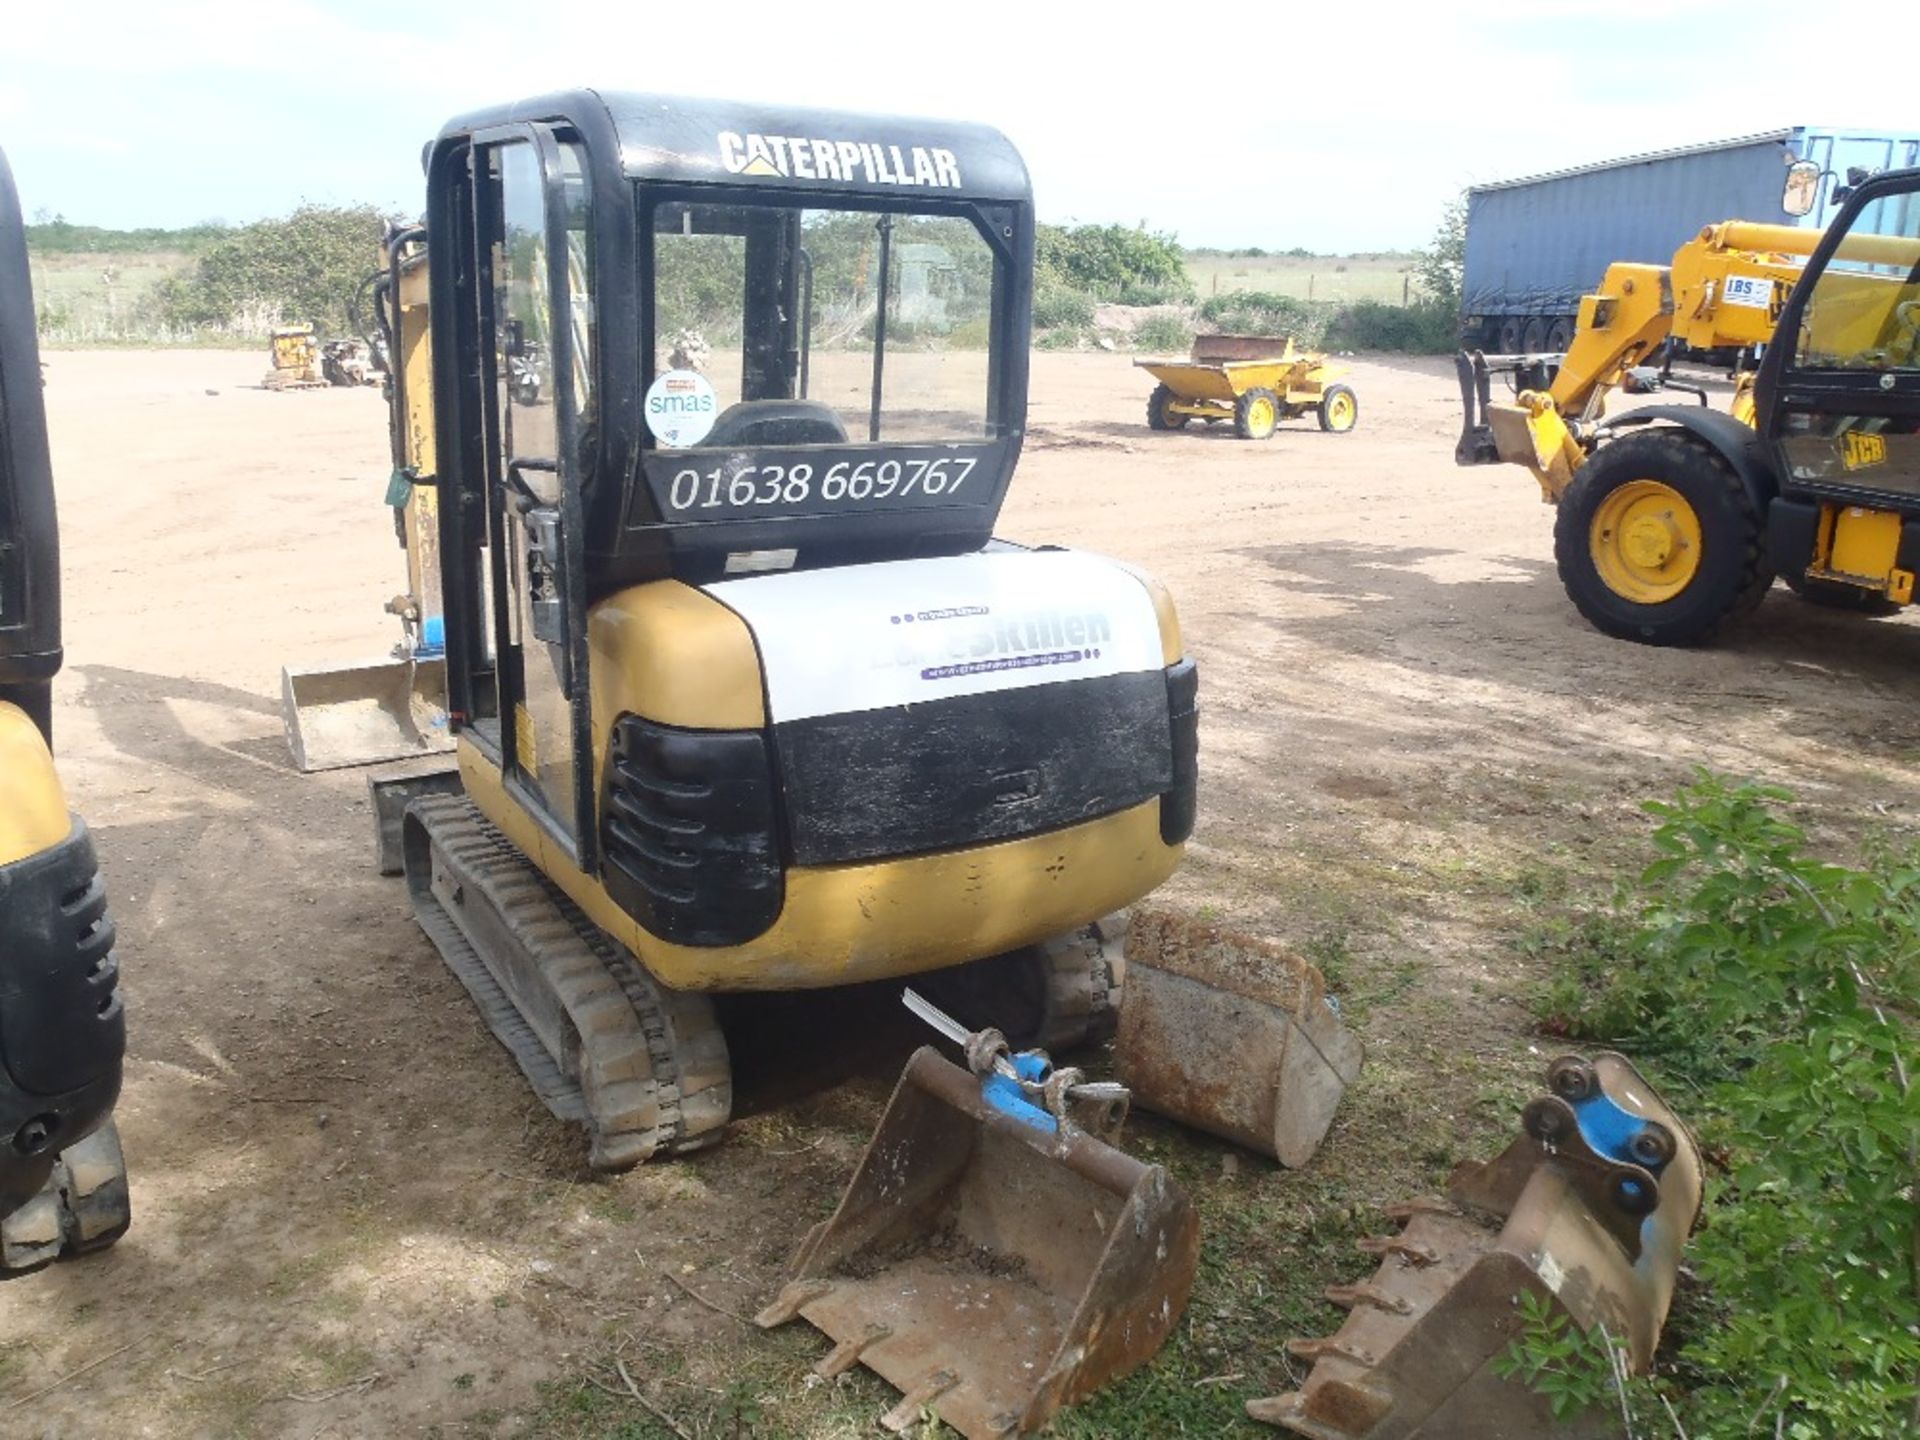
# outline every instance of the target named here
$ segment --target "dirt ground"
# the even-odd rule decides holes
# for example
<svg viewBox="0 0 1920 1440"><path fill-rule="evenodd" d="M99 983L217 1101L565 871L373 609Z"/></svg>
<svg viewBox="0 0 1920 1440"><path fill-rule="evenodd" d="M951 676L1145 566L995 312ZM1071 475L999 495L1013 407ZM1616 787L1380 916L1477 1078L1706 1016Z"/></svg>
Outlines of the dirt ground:
<svg viewBox="0 0 1920 1440"><path fill-rule="evenodd" d="M134 1228L114 1251L0 1286L0 1434L47 1437L668 1435L646 1408L612 1397L622 1365L687 1436L857 1435L888 1402L876 1381L803 1384L825 1344L798 1328L764 1337L736 1320L771 1296L794 1243L830 1207L882 1105L899 1053L867 1056L846 1077L760 1101L714 1153L608 1181L585 1174L578 1137L545 1116L411 920L399 884L373 874L364 773L295 774L278 719L278 667L383 654L397 633L381 609L403 574L385 509L385 414L377 392L263 393L258 354L57 352L46 374L64 529L68 666L58 687L58 738L71 799L95 830L119 927L132 1043L120 1121L133 1173ZM1551 514L1519 471L1454 468L1457 392L1445 362L1356 361L1360 430L1339 438L1297 422L1261 445L1218 432L1148 433L1143 378L1118 356L1045 354L1035 357L1031 438L1000 528L1011 538L1078 545L1147 565L1172 586L1202 678L1202 798L1198 831L1166 901L1304 947L1349 997L1371 1067L1313 1168L1291 1175L1146 1120L1133 1133L1202 1200L1209 1248L1181 1341L1115 1402L1062 1422L1064 1434L1219 1433L1245 1397L1285 1386L1284 1327L1331 1329L1318 1272L1290 1276L1289 1246L1344 1247L1394 1194L1430 1187L1449 1161L1510 1131L1549 1044L1527 1032L1527 924L1641 863L1641 804L1704 764L1784 782L1821 838L1843 848L1870 826L1910 829L1920 800L1920 623L1850 620L1776 593L1734 637L1710 652L1662 652L1602 639L1567 604L1550 565Z"/></svg>

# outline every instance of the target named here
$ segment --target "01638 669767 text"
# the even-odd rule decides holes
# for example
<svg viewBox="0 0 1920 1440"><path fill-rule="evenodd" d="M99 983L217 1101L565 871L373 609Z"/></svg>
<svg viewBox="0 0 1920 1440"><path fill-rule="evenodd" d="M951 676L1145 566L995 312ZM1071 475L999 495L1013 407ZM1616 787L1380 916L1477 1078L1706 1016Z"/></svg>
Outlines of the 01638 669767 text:
<svg viewBox="0 0 1920 1440"><path fill-rule="evenodd" d="M810 463L749 465L744 467L684 468L676 472L666 488L667 509L672 514L752 506L879 501L904 501L911 497L953 497L979 462L968 455L940 457L854 461L842 460L818 469Z"/></svg>

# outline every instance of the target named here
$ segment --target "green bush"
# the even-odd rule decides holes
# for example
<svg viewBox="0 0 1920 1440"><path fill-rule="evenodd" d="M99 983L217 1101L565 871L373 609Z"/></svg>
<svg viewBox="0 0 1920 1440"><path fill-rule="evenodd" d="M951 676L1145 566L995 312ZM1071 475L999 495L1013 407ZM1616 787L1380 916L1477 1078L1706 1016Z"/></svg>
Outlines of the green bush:
<svg viewBox="0 0 1920 1440"><path fill-rule="evenodd" d="M1039 334L1034 341L1035 348L1046 350L1067 350L1080 348L1090 339L1090 331L1085 327L1074 325L1062 325Z"/></svg>
<svg viewBox="0 0 1920 1440"><path fill-rule="evenodd" d="M1228 333L1281 337L1294 336L1302 345L1318 345L1337 305L1330 302L1312 302L1272 292L1238 291L1209 297L1199 307L1200 318L1211 328Z"/></svg>
<svg viewBox="0 0 1920 1440"><path fill-rule="evenodd" d="M1691 1436L1783 1435L1805 1440L1920 1434L1920 1114L1910 1084L1920 1061L1920 845L1874 847L1858 870L1808 855L1806 835L1776 812L1792 798L1780 790L1703 775L1670 803L1650 805L1660 857L1644 872L1640 897L1616 907L1615 922L1580 928L1565 947L1568 971L1542 999L1545 1022L1556 1033L1629 1047L1647 1056L1714 1159L1704 1221L1687 1254L1707 1293L1689 1303L1669 1376L1655 1383ZM1663 1409L1639 1381L1631 1389L1650 1418ZM1525 1371L1537 1342L1521 1341L1510 1360Z"/></svg>
<svg viewBox="0 0 1920 1440"><path fill-rule="evenodd" d="M1135 349L1162 354L1170 354L1188 351L1193 337L1192 327L1177 315L1159 313L1144 317L1134 329L1132 339Z"/></svg>
<svg viewBox="0 0 1920 1440"><path fill-rule="evenodd" d="M1185 267L1185 255L1173 235L1147 231L1144 227L1039 225L1036 236L1036 270L1039 283L1076 290L1103 300L1114 300L1129 292L1155 294L1155 301L1128 301L1123 303L1163 303L1192 299L1192 284Z"/></svg>
<svg viewBox="0 0 1920 1440"><path fill-rule="evenodd" d="M1063 327L1084 328L1093 325L1095 302L1089 295L1059 284L1043 284L1036 288L1032 309L1032 324L1035 331L1045 331Z"/></svg>
<svg viewBox="0 0 1920 1440"><path fill-rule="evenodd" d="M1404 307L1366 299L1342 308L1329 319L1320 342L1332 349L1430 354L1451 353L1457 348L1458 315L1453 304L1425 299Z"/></svg>
<svg viewBox="0 0 1920 1440"><path fill-rule="evenodd" d="M262 220L232 232L208 247L187 273L164 280L151 297L160 323L177 328L206 328L256 334L277 323L311 321L325 334L351 334L350 307L365 278L381 264L385 217L374 207L303 206L284 219Z"/></svg>

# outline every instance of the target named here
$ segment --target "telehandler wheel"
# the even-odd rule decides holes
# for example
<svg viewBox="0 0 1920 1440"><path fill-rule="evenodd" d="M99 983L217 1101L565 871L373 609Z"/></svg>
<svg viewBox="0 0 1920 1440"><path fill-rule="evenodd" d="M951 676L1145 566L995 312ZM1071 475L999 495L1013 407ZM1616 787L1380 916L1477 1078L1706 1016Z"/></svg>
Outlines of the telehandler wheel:
<svg viewBox="0 0 1920 1440"><path fill-rule="evenodd" d="M1795 595L1811 604L1871 617L1882 617L1895 614L1903 607L1884 595L1834 581L1784 574L1780 578Z"/></svg>
<svg viewBox="0 0 1920 1440"><path fill-rule="evenodd" d="M1357 397L1348 385L1336 384L1327 387L1317 408L1318 422L1324 432L1342 434L1350 432L1356 426L1358 415Z"/></svg>
<svg viewBox="0 0 1920 1440"><path fill-rule="evenodd" d="M1170 388L1164 384L1159 384L1150 394L1147 404L1147 422L1150 428L1157 431L1170 431L1186 428L1192 416L1174 412L1171 408L1176 398Z"/></svg>
<svg viewBox="0 0 1920 1440"><path fill-rule="evenodd" d="M1235 431L1241 438L1260 440L1270 438L1277 426L1281 411L1279 399L1273 390L1256 386L1238 397L1235 408Z"/></svg>
<svg viewBox="0 0 1920 1440"><path fill-rule="evenodd" d="M1555 527L1555 559L1565 591L1586 619L1605 634L1655 645L1695 644L1709 639L1723 624L1756 606L1773 580L1761 516L1743 483L1722 458L1685 432L1669 429L1644 432L1605 444L1580 468L1558 506Z"/></svg>

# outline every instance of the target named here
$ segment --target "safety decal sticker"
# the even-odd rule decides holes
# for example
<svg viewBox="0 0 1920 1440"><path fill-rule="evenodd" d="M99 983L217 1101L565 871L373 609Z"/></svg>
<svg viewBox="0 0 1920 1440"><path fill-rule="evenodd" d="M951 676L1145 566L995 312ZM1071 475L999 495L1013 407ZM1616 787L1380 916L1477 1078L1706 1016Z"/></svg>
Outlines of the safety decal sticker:
<svg viewBox="0 0 1920 1440"><path fill-rule="evenodd" d="M674 369L658 375L646 392L643 406L646 426L664 447L682 448L698 444L712 429L717 417L717 399L711 383L695 370Z"/></svg>

